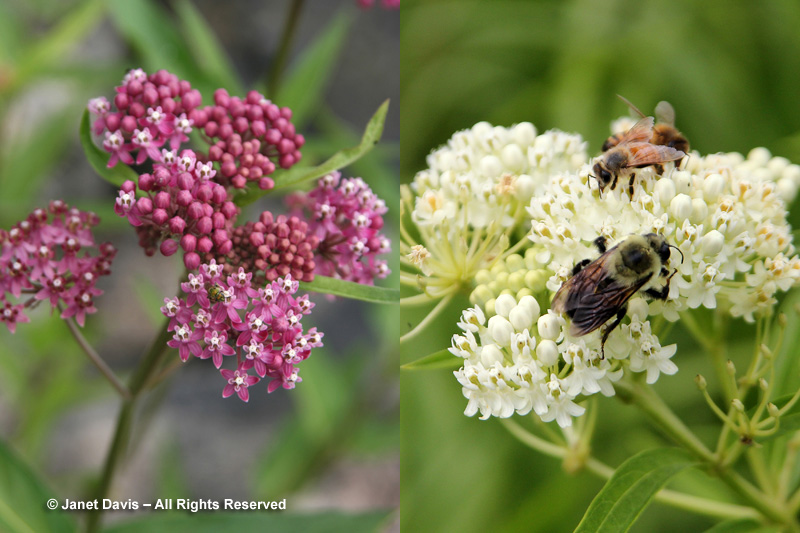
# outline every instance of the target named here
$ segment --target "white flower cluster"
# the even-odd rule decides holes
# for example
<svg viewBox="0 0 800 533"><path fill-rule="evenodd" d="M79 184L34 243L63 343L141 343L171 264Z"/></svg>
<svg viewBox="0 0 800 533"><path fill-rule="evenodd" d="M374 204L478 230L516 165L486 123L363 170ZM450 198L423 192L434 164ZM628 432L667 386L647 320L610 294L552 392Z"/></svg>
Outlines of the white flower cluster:
<svg viewBox="0 0 800 533"><path fill-rule="evenodd" d="M621 378L625 367L635 372L646 372L646 381L654 384L660 373L674 374L678 369L670 359L676 352L675 344L663 348L650 330L650 323L646 321L647 303L641 298L633 299L630 306L631 322L614 331L608 342L604 360L598 351L599 332L577 338L569 336L565 319L551 311L540 316L540 306L532 296L524 296L518 301L510 294L503 294L495 300L496 315L487 320L479 307L465 310L458 325L464 334L453 336L450 352L464 359L464 366L454 373L468 402L465 414L472 417L479 411L483 420L490 416L509 417L515 413L523 415L533 410L545 422L556 420L561 427L571 426L573 417L582 415L585 409L574 401L580 395L588 396L599 392L606 396L614 395L613 382Z"/></svg>
<svg viewBox="0 0 800 533"><path fill-rule="evenodd" d="M600 195L589 162L578 172L555 174L542 193L532 198L529 211L532 222L530 238L539 251L535 259L554 273L546 286L553 292L570 276L573 265L581 259L598 257L591 243L600 235L606 237L609 248L632 234L658 233L680 249L685 258L682 264L676 252L671 255L669 269L677 268L678 273L672 281L669 300L665 303L654 301L650 306L650 315L662 313L668 320L677 320L679 311L702 306L707 308L724 307L734 316L754 321L754 314L768 311L776 301L775 294L800 282L800 260L795 253L785 205L794 198L800 185L800 168L783 158L772 158L767 150L760 148L752 151L746 158L736 153L700 156L694 152L681 170L668 163L662 176L651 167L635 170L633 199L628 196L627 177L613 190ZM664 283L663 278L655 278L653 284Z"/></svg>
<svg viewBox="0 0 800 533"><path fill-rule="evenodd" d="M429 168L416 174L412 187L417 196L412 216L418 226L437 226L445 220L457 221L451 229L455 232L458 226L468 224L475 228L484 228L496 221L504 228L515 226L525 218L524 210L533 194L546 185L554 173L578 170L587 160L586 144L580 136L554 130L538 135L535 127L530 123L521 123L509 128L494 126L482 121L470 129L455 133L447 144L432 152L427 158Z"/></svg>

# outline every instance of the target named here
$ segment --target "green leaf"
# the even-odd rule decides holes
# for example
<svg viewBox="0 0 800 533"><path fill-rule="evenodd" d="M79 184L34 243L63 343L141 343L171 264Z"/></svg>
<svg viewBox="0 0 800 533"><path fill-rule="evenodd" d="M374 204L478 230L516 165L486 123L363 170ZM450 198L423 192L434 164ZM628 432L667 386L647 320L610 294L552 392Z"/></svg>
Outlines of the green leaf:
<svg viewBox="0 0 800 533"><path fill-rule="evenodd" d="M54 28L35 41L34 45L29 48L19 63L19 69L14 80L14 86L18 87L25 83L32 77L47 70L51 67L60 65L75 45L86 37L92 28L100 21L105 9L103 0L87 0L73 10Z"/></svg>
<svg viewBox="0 0 800 533"><path fill-rule="evenodd" d="M375 303L383 303L394 304L399 302L399 289L381 287L366 285L325 276L315 275L314 281L310 282L300 282L300 288L307 291L329 294L353 299Z"/></svg>
<svg viewBox="0 0 800 533"><path fill-rule="evenodd" d="M334 533L342 531L357 533L378 531L387 520L389 515L388 511L379 511L360 514L346 514L334 512L326 512L310 514L295 514L282 511L260 511L218 512L204 512L190 515L185 511L170 513L155 513L145 518L105 528L104 533L138 533L142 531L153 533L216 533L222 531L272 531L316 533ZM291 507L291 501L286 501L287 507Z"/></svg>
<svg viewBox="0 0 800 533"><path fill-rule="evenodd" d="M463 363L463 359L454 355L447 349L443 349L400 366L401 370L426 370L447 368L447 369L460 367Z"/></svg>
<svg viewBox="0 0 800 533"><path fill-rule="evenodd" d="M361 158L365 154L369 152L381 138L390 100L386 100L378 109L369 122L366 127L360 143L356 146L339 151L320 165L313 167L297 167L278 173L274 174L275 189L285 187L321 177L331 172L342 168ZM271 190L261 190L255 187L249 189L235 198L235 203L240 206L249 205Z"/></svg>
<svg viewBox="0 0 800 533"><path fill-rule="evenodd" d="M96 146L92 140L90 114L87 108L84 112L81 121L79 134L81 143L88 161L97 173L104 179L115 186L120 187L124 181L129 180L136 182L138 176L132 169L120 161L113 168L108 168L107 165L110 155Z"/></svg>
<svg viewBox="0 0 800 533"><path fill-rule="evenodd" d="M278 91L277 95L269 95L272 100L282 106L287 106L292 109L293 124L300 126L313 114L314 108L323 101L323 95L327 85L336 66L339 55L349 31L352 19L349 11L342 11L331 22L325 30L304 52Z"/></svg>
<svg viewBox="0 0 800 533"><path fill-rule="evenodd" d="M49 511L45 503L55 495L39 480L35 474L4 442L0 441L0 530L7 533L43 533L76 531L75 524L69 514L61 510Z"/></svg>
<svg viewBox="0 0 800 533"><path fill-rule="evenodd" d="M782 529L771 526L767 526L753 519L738 519L734 520L727 520L716 525L704 532L706 533L779 533Z"/></svg>
<svg viewBox="0 0 800 533"><path fill-rule="evenodd" d="M215 81L218 85L226 88L233 94L244 96L242 88L234 71L231 67L231 62L205 19L191 1L181 0L173 4L180 21L183 33L189 46L189 50L198 66L205 74L208 79Z"/></svg>
<svg viewBox="0 0 800 533"><path fill-rule="evenodd" d="M696 460L685 451L672 448L644 451L627 460L620 466L593 500L574 533L607 533L628 531L638 517L659 490L677 473L696 464Z"/></svg>

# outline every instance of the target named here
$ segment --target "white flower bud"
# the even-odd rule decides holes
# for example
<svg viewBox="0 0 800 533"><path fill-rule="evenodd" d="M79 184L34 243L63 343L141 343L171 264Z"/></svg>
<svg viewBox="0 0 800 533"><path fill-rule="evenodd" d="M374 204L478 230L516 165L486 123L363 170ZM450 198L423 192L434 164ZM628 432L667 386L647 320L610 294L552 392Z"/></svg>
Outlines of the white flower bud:
<svg viewBox="0 0 800 533"><path fill-rule="evenodd" d="M558 318L553 314L547 314L539 317L537 324L537 329L541 338L555 341L560 336L561 328Z"/></svg>
<svg viewBox="0 0 800 533"><path fill-rule="evenodd" d="M517 198L523 198L528 199L533 195L536 185L532 177L526 174L523 174L518 176L515 182L516 192Z"/></svg>
<svg viewBox="0 0 800 533"><path fill-rule="evenodd" d="M551 366L557 363L559 356L557 344L552 340L547 339L541 341L536 348L536 354L539 361L545 366Z"/></svg>
<svg viewBox="0 0 800 533"><path fill-rule="evenodd" d="M540 307L537 300L533 296L527 295L520 299L518 307L523 307L533 318L533 320L538 320L540 312Z"/></svg>
<svg viewBox="0 0 800 533"><path fill-rule="evenodd" d="M768 162L767 167L770 172L775 175L780 175L790 164L789 160L783 157L774 157Z"/></svg>
<svg viewBox="0 0 800 533"><path fill-rule="evenodd" d="M657 181L654 188L654 195L658 196L663 206L667 204L676 196L676 189L674 181L669 178L662 178Z"/></svg>
<svg viewBox="0 0 800 533"><path fill-rule="evenodd" d="M690 193L692 189L692 176L690 172L686 171L677 171L672 174L672 178L676 188L676 191L680 193Z"/></svg>
<svg viewBox="0 0 800 533"><path fill-rule="evenodd" d="M489 155L482 158L480 164L481 173L485 176L497 176L501 175L503 170L501 162L497 156Z"/></svg>
<svg viewBox="0 0 800 533"><path fill-rule="evenodd" d="M511 311L517 304L516 300L512 295L508 294L501 294L497 299L495 303L495 310L496 314L506 318L508 318Z"/></svg>
<svg viewBox="0 0 800 533"><path fill-rule="evenodd" d="M496 363L502 363L504 359L502 350L497 345L491 344L480 347L480 362L487 368L492 366Z"/></svg>
<svg viewBox="0 0 800 533"><path fill-rule="evenodd" d="M716 200L722 192L725 185L725 181L722 175L717 172L706 177L703 182L703 191L704 199L708 202L712 202Z"/></svg>
<svg viewBox="0 0 800 533"><path fill-rule="evenodd" d="M504 165L509 169L516 172L520 171L525 163L525 157L520 147L515 144L509 144L502 149L501 158Z"/></svg>
<svg viewBox="0 0 800 533"><path fill-rule="evenodd" d="M511 336L515 333L514 328L508 320L501 316L497 315L490 318L488 322L488 332L495 342L503 346L507 346L510 345Z"/></svg>
<svg viewBox="0 0 800 533"><path fill-rule="evenodd" d="M648 319L647 318L649 314L649 306L647 302L642 298L634 298L630 300L628 307L628 316L639 318L638 319L643 322Z"/></svg>
<svg viewBox="0 0 800 533"><path fill-rule="evenodd" d="M533 143L537 134L535 126L529 122L522 122L511 128L511 137L514 142L521 146L528 146Z"/></svg>
<svg viewBox="0 0 800 533"><path fill-rule="evenodd" d="M725 241L723 234L716 230L712 230L702 237L702 247L703 251L706 256L715 256L721 252Z"/></svg>
<svg viewBox="0 0 800 533"><path fill-rule="evenodd" d="M766 165L771 158L771 154L768 149L762 147L758 147L753 149L748 153L747 157L748 161L751 161L756 166L762 167Z"/></svg>
<svg viewBox="0 0 800 533"><path fill-rule="evenodd" d="M798 191L798 183L791 179L781 178L777 181L776 188L776 193L787 203L792 202L796 196Z"/></svg>
<svg viewBox="0 0 800 533"><path fill-rule="evenodd" d="M689 217L692 211L692 199L687 195L682 193L675 196L670 203L670 211L675 219L679 222L681 222Z"/></svg>
<svg viewBox="0 0 800 533"><path fill-rule="evenodd" d="M694 224L699 224L703 222L706 218L708 214L708 207L705 201L699 198L692 199L692 212L690 216L690 222Z"/></svg>

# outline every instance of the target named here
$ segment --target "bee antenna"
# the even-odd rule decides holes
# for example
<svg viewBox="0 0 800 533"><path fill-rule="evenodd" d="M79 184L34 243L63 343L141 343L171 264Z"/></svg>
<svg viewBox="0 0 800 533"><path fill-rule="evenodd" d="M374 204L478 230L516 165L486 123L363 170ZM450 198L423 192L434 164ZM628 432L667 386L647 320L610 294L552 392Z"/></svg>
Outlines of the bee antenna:
<svg viewBox="0 0 800 533"><path fill-rule="evenodd" d="M684 255L681 250L677 247L673 245L667 245L671 248L677 249L676 250L680 253L682 260L681 258L681 263L685 262L684 261Z"/></svg>

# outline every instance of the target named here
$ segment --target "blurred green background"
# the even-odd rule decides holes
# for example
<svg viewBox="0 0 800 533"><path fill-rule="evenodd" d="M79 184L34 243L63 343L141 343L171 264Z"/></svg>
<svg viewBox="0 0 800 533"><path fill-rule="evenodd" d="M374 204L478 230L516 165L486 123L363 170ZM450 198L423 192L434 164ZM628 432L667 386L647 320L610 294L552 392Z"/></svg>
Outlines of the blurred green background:
<svg viewBox="0 0 800 533"><path fill-rule="evenodd" d="M590 154L598 153L612 120L629 112L615 94L623 95L650 115L658 100L667 100L675 106L677 126L700 152L747 151L759 145L800 164L800 3L794 1L732 2L593 0L514 1L510 0L404 0L401 30L401 181L406 184L426 165L425 156L456 132L483 120L503 126L530 120L540 132L553 128L580 133L589 143ZM564 474L557 461L522 446L497 421L463 417L466 402L450 370L402 371L401 376L401 516L408 531L572 531L603 482L589 473ZM697 433L713 444L717 427L692 380L697 372L705 372L712 389L716 387L704 354L680 327L675 327L666 342L679 342L678 375L661 379L655 388ZM666 443L636 411L615 399L601 399L598 429L593 444L596 455L612 466L643 450ZM715 521L654 503L632 528L633 532L705 531ZM401 362L407 362L449 346L459 311L469 306L466 297L451 307L427 332L402 348ZM712 498L731 498L726 489L700 473L688 473L677 478L671 487ZM752 348L753 329L737 321L731 337L731 358L744 364ZM404 332L421 319L426 308L403 310L400 329ZM797 320L788 329L792 339L797 340ZM800 209L794 208L791 220L798 227ZM788 310L797 300L796 295L782 304ZM786 378L797 386L796 370Z"/></svg>
<svg viewBox="0 0 800 533"><path fill-rule="evenodd" d="M382 141L366 156L342 172L345 177L361 176L390 207L384 231L396 243L399 151L399 13L376 8L359 11L355 0L216 2L212 0L0 0L0 227L7 228L56 197L80 209L96 211L103 220L94 233L99 243L109 239L119 250L110 275L98 285L107 292L97 299L98 313L89 317L84 333L123 380L133 369L163 320L159 310L165 296L174 296L183 267L178 256L146 258L129 223L112 212L116 190L90 169L78 140L78 123L89 99L101 95L111 99L125 72L136 67L171 70L201 90L207 104L218 86L240 96L252 88L264 92L291 4L303 4L279 92L267 96L294 110L293 124L306 136L303 164L317 164L337 151L357 144L366 123L385 99L392 99ZM266 386L253 387L249 404L220 397L224 383L214 366L191 361L155 390L144 402L135 427L134 453L119 471L111 496L118 499L187 498L286 499L291 513L317 514L308 521L277 518L272 527L330 531L333 526L367 531L396 522L399 485L399 395L397 361L398 309L314 295L317 306L304 327L316 326L325 333L324 345L303 366L299 388L267 395ZM44 512L44 499L29 499L22 482L38 476L55 498L79 500L95 482L108 447L119 401L73 342L63 322L41 307L13 334L0 327L0 507L33 518ZM255 220L263 209L283 211L280 194L269 195L240 214L240 221ZM242 513L224 518L227 526L251 530L271 515ZM397 286L397 258L389 258L394 274L382 285ZM139 514L117 513L111 520L139 518ZM180 531L181 521L159 530ZM178 520L191 520L192 514L178 513ZM0 531L8 517L0 511Z"/></svg>

